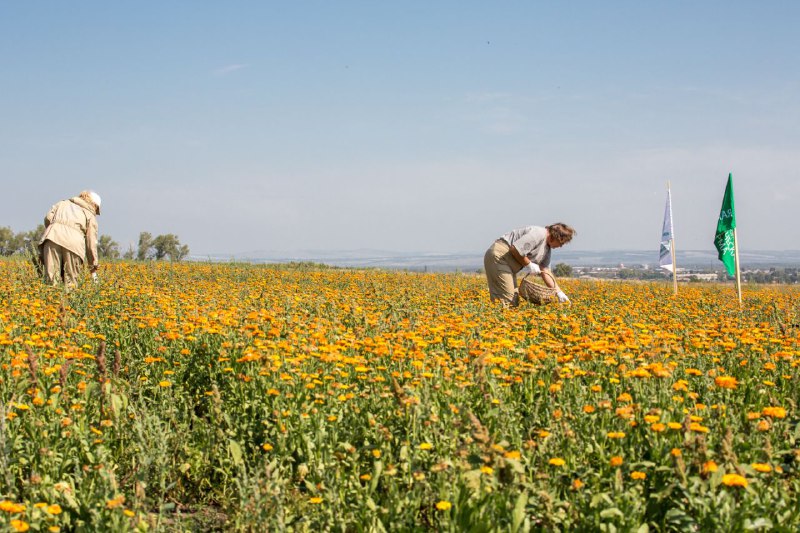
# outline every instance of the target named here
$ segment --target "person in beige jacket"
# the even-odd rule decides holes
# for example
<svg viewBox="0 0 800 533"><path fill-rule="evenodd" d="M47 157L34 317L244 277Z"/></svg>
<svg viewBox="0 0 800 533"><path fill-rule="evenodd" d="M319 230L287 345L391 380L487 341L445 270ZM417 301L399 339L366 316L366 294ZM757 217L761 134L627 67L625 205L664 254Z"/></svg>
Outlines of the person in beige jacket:
<svg viewBox="0 0 800 533"><path fill-rule="evenodd" d="M95 279L98 266L97 241L98 237L98 227L96 216L100 214L101 197L96 193L87 190L72 198L58 202L49 210L44 219L45 231L39 245L40 256L43 266L45 281L49 284L55 285L62 281L68 288L77 286L82 267L85 262Z"/></svg>

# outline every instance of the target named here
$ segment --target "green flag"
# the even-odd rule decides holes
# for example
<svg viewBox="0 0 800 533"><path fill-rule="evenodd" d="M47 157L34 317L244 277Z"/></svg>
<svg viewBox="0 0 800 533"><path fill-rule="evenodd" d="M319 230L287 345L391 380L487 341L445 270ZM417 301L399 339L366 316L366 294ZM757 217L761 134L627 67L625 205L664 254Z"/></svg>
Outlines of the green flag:
<svg viewBox="0 0 800 533"><path fill-rule="evenodd" d="M734 230L736 227L736 222L733 191L732 174L729 174L716 231L714 243L718 251L718 257L724 264L729 275L734 275L735 271L735 257Z"/></svg>

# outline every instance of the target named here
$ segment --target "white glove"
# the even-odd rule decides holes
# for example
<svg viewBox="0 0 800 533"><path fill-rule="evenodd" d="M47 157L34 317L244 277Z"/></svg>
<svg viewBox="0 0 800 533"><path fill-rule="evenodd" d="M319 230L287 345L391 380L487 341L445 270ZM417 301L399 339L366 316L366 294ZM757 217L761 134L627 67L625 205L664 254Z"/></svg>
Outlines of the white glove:
<svg viewBox="0 0 800 533"><path fill-rule="evenodd" d="M566 294L562 291L560 290L557 292L557 296L560 303L564 303L570 301Z"/></svg>
<svg viewBox="0 0 800 533"><path fill-rule="evenodd" d="M521 273L525 274L526 275L529 273L536 274L540 274L541 272L539 265L533 262L531 262L521 268Z"/></svg>

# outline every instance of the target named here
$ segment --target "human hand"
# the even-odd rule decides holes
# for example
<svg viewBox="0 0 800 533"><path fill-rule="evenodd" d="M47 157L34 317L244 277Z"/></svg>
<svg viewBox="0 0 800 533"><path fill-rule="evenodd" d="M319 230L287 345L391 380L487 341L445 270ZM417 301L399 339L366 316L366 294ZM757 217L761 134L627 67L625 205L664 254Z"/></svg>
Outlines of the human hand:
<svg viewBox="0 0 800 533"><path fill-rule="evenodd" d="M566 294L562 291L561 290L557 291L557 296L560 303L564 303L570 301Z"/></svg>
<svg viewBox="0 0 800 533"><path fill-rule="evenodd" d="M539 265L533 262L531 262L523 266L522 271L524 273L527 275L529 273L536 274L540 274L541 272Z"/></svg>

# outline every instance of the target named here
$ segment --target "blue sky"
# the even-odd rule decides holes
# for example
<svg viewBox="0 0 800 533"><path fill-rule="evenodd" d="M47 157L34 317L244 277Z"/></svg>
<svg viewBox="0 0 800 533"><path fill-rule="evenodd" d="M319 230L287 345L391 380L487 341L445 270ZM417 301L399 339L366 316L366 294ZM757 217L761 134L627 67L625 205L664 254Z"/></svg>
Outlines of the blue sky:
<svg viewBox="0 0 800 533"><path fill-rule="evenodd" d="M4 2L0 4L0 170L7 198L0 224L20 231L35 228L52 203L92 187L104 197L99 229L127 248L142 231L177 234L197 254L233 254L263 250L368 250L482 252L498 235L518 226L565 221L576 228L575 250L652 249L657 259L667 180L671 180L677 249L710 250L728 172L733 172L741 247L752 250L800 249L795 213L800 202L800 43L796 31L800 2L415 2L189 2Z"/></svg>

